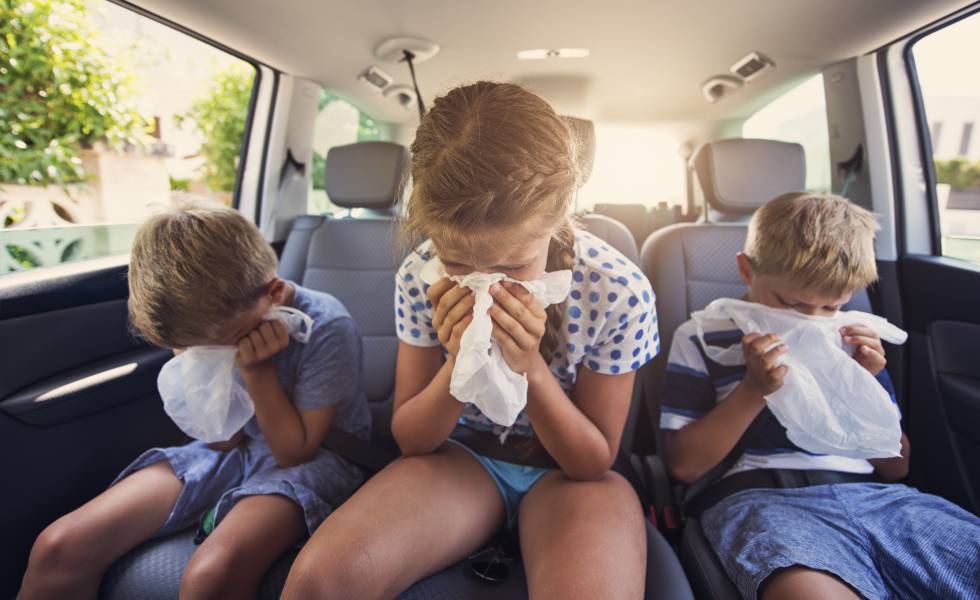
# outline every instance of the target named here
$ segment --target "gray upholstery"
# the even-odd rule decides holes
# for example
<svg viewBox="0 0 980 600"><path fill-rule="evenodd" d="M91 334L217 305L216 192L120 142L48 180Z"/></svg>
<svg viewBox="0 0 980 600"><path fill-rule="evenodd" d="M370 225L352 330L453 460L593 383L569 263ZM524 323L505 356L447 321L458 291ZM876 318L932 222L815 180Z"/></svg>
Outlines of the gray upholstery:
<svg viewBox="0 0 980 600"><path fill-rule="evenodd" d="M279 266L279 275L285 279L297 282L302 282L306 267L311 238L313 234L327 217L319 215L301 215L294 221L280 257Z"/></svg>
<svg viewBox="0 0 980 600"><path fill-rule="evenodd" d="M595 213L583 215L580 219L581 224L586 230L607 242L635 264L639 266L639 251L635 240L629 229L618 221L606 216Z"/></svg>
<svg viewBox="0 0 980 600"><path fill-rule="evenodd" d="M409 163L409 153L405 147L397 143L376 141L378 142L363 142L330 148L325 163L325 186L327 195L335 205L346 208L386 209L396 205Z"/></svg>
<svg viewBox="0 0 980 600"><path fill-rule="evenodd" d="M343 303L359 326L363 338L365 383L369 401L373 403L387 400L393 389L397 345L393 309L395 284L394 275L404 256L396 251L397 223L394 219L327 219L311 234L302 285L331 294Z"/></svg>
<svg viewBox="0 0 980 600"><path fill-rule="evenodd" d="M803 147L795 143L756 139L726 139L707 143L701 146L691 160L706 201L709 207L726 214L737 215L751 214L758 206L782 193L803 190L805 182L805 163Z"/></svg>
<svg viewBox="0 0 980 600"><path fill-rule="evenodd" d="M149 541L138 547L112 566L103 578L99 596L104 600L171 600L178 597L180 577L196 547L193 543L194 530L187 530L163 539ZM485 584L466 574L469 566L464 560L418 582L398 596L399 600L488 600L500 598L519 600L528 598L526 578L521 559L507 559L510 570L507 580L495 585ZM647 523L648 562L645 599L669 598L675 600L693 600L693 595L677 557L664 538ZM271 600L279 597L290 568L298 552L292 549L276 561L264 577L257 597L262 600Z"/></svg>

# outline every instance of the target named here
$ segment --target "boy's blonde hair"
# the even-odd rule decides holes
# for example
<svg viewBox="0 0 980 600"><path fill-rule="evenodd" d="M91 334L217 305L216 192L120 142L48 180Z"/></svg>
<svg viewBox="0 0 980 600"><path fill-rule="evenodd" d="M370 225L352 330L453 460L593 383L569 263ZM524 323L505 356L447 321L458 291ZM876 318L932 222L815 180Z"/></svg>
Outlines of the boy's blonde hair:
<svg viewBox="0 0 980 600"><path fill-rule="evenodd" d="M782 195L766 203L756 211L749 224L744 253L756 271L764 274L785 277L801 285L816 288L825 293L840 295L865 287L877 280L874 246L874 238L878 225L874 214L837 195L795 192Z"/></svg>
<svg viewBox="0 0 980 600"><path fill-rule="evenodd" d="M130 293L128 305L131 324L137 332L154 345L170 348L179 348L216 342L219 329L230 319L253 307L276 276L277 256L258 230L237 211L219 204L194 202L154 215L137 232L132 249L128 276Z"/></svg>

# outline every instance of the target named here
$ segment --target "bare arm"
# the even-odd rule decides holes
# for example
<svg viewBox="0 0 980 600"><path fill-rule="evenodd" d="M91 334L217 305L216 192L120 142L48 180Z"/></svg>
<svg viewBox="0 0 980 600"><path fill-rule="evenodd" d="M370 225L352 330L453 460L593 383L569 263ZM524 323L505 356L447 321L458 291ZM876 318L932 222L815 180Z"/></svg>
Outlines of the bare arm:
<svg viewBox="0 0 980 600"><path fill-rule="evenodd" d="M617 375L599 374L585 368L579 368L573 400L567 397L538 350L545 330L546 314L530 293L520 285L506 283L491 290L495 301L489 312L494 322L493 336L500 345L504 357L511 369L528 377L528 401L526 411L539 440L569 479L594 480L605 474L614 462L631 401L634 372Z"/></svg>
<svg viewBox="0 0 980 600"><path fill-rule="evenodd" d="M545 448L559 465L566 476L576 480L596 480L610 469L616 457L629 409L635 372L613 375L600 374L583 367L579 367L574 393L574 401L567 396L539 354L540 362L528 373L529 389L526 411L536 434Z"/></svg>
<svg viewBox="0 0 980 600"><path fill-rule="evenodd" d="M392 433L403 454L412 455L431 453L441 446L452 432L465 406L450 395L449 388L451 375L461 336L472 319L473 295L465 288L461 288L448 279L443 279L429 287L428 295L434 307L432 322L440 341L449 354L449 360L444 360L440 347L417 347L400 341L397 361L394 406L392 420Z"/></svg>
<svg viewBox="0 0 980 600"><path fill-rule="evenodd" d="M683 483L692 483L724 459L737 443L752 422L765 406L764 395L781 388L787 367L774 365L777 357L786 351L785 346L781 345L768 349L779 340L775 335L749 334L743 338L742 343L747 369L746 376L727 397L704 416L677 431L665 432L665 462L670 475Z"/></svg>
<svg viewBox="0 0 980 600"><path fill-rule="evenodd" d="M289 344L289 336L284 324L279 321L270 321L262 324L239 342L239 367L247 390L254 403L256 418L277 463L282 467L294 466L309 461L322 443L336 410L336 406L313 410L298 410L279 384L275 365L270 359Z"/></svg>
<svg viewBox="0 0 980 600"><path fill-rule="evenodd" d="M903 479L908 475L910 455L910 443L906 435L903 432L901 440L901 456L893 458L873 459L869 460L879 478L885 482L894 482Z"/></svg>

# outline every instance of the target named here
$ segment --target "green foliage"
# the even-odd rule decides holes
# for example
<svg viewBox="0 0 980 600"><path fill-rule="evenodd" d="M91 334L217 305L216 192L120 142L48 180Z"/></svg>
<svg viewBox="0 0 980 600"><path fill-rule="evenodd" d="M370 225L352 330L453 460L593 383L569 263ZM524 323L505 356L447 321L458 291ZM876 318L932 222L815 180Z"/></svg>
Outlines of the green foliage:
<svg viewBox="0 0 980 600"><path fill-rule="evenodd" d="M201 173L207 186L214 191L230 192L234 190L255 71L249 64L236 63L226 69L215 74L214 81L206 95L195 100L188 112L177 116L177 121L182 127L187 121L201 133L204 139L201 148L205 161L201 168Z"/></svg>
<svg viewBox="0 0 980 600"><path fill-rule="evenodd" d="M141 143L145 125L134 105L133 78L122 62L105 51L106 44L101 33L89 20L86 0L0 0L0 182L42 186L82 181L84 176L78 151L102 140L111 146Z"/></svg>
<svg viewBox="0 0 980 600"><path fill-rule="evenodd" d="M180 191L187 192L189 189L190 179L185 179L175 178L172 176L169 177L170 190L175 191Z"/></svg>
<svg viewBox="0 0 980 600"><path fill-rule="evenodd" d="M954 189L960 189L974 187L980 187L980 161L971 164L964 158L956 158L947 160L935 160L935 170L937 178L937 182L948 184Z"/></svg>

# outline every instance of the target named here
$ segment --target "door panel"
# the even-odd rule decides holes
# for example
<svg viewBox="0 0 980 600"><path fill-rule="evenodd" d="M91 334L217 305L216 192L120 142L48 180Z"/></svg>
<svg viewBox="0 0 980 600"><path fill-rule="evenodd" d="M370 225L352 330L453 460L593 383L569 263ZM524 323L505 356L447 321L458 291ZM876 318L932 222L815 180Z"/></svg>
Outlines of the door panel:
<svg viewBox="0 0 980 600"><path fill-rule="evenodd" d="M910 333L909 352L909 410L905 416L912 444L910 480L923 490L941 495L976 513L980 513L980 377L980 268L962 261L932 256L909 255L902 260L902 284L906 310L906 325Z"/></svg>
<svg viewBox="0 0 980 600"><path fill-rule="evenodd" d="M4 541L0 550L0 598L16 592L31 545L39 532L52 521L101 492L124 466L149 447L178 443L184 439L165 414L156 391L156 375L170 352L147 346L128 332L126 306L127 289L125 264L94 270L75 270L66 276L42 279L11 276L0 281L0 470L3 474L3 508L0 518Z"/></svg>

